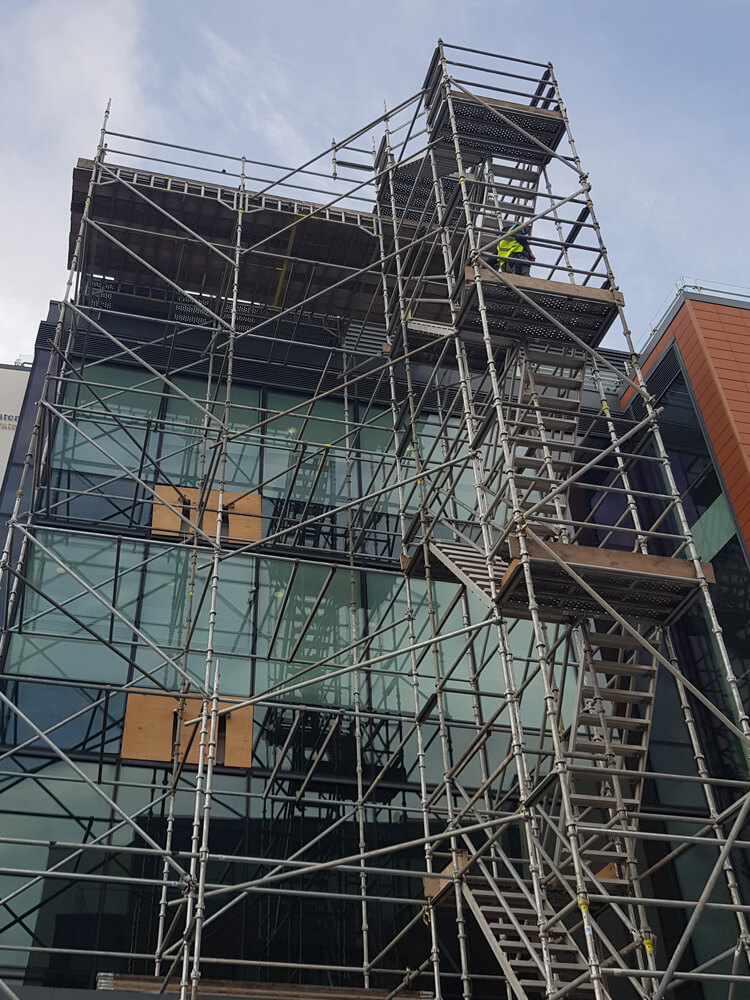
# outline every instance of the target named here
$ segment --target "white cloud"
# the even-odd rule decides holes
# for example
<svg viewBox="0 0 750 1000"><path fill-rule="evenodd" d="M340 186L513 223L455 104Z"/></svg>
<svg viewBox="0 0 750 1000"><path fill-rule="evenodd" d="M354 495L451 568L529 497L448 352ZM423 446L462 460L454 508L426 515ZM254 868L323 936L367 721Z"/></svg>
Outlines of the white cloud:
<svg viewBox="0 0 750 1000"><path fill-rule="evenodd" d="M17 6L12 14L7 13L0 48L0 114L8 141L1 161L0 212L4 227L0 253L0 361L13 361L20 351L30 353L39 320L46 316L48 298L62 295L65 283L71 173L77 157L94 155L107 98L114 99L111 126L123 131L136 128L140 134L158 127L158 118L145 99L149 71L142 44L143 9L139 0L38 0Z"/></svg>
<svg viewBox="0 0 750 1000"><path fill-rule="evenodd" d="M319 150L311 145L305 136L316 135L316 142L321 141L316 128L310 126L310 87L300 90L300 67L273 50L267 42L256 36L249 47L241 49L209 28L199 28L198 33L201 43L201 72L197 74L192 66L182 67L180 74L180 92L183 117L194 122L196 117L219 117L226 131L234 134L224 140L238 142L240 150L262 147L278 162L297 166Z"/></svg>

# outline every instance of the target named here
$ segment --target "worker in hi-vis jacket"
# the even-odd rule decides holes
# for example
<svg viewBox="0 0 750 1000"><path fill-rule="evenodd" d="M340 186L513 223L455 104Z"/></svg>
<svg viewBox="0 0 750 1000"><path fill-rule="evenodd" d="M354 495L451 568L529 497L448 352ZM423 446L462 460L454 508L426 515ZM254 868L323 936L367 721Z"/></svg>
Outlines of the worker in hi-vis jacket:
<svg viewBox="0 0 750 1000"><path fill-rule="evenodd" d="M500 241L497 246L498 270L507 273L513 273L523 275L530 275L530 264L526 261L535 261L535 257L530 247L528 227L520 223L511 223L506 225Z"/></svg>

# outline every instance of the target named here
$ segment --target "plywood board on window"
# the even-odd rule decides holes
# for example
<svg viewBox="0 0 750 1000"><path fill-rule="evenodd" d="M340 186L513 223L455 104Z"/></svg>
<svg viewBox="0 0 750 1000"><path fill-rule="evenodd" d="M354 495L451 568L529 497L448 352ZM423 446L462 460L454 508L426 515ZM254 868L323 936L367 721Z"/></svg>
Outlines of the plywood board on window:
<svg viewBox="0 0 750 1000"><path fill-rule="evenodd" d="M224 765L230 767L250 768L252 762L253 712L253 706L244 706L239 708L234 708L227 714Z"/></svg>
<svg viewBox="0 0 750 1000"><path fill-rule="evenodd" d="M132 692L127 697L121 753L125 759L168 763L172 757L175 714L179 704L177 698ZM232 702L221 701L218 708L231 710L224 716L220 716L217 744L216 762L224 766L244 768L250 767L252 758L253 707L247 705L233 709ZM181 756L187 751L187 764L197 764L199 760L200 742L200 723L200 719L202 703L199 698L187 698L185 704L179 742Z"/></svg>
<svg viewBox="0 0 750 1000"><path fill-rule="evenodd" d="M197 521L197 507L200 491L192 487L176 487L158 483L154 488L155 495L152 507L152 530L154 534L172 537L189 534ZM257 541L262 537L261 496L254 493L245 494L225 491L223 495L223 508L226 518L225 540L231 542ZM211 539L215 536L219 497L219 491L209 491L199 526Z"/></svg>
<svg viewBox="0 0 750 1000"><path fill-rule="evenodd" d="M387 1000L388 992L381 990L294 983L212 980L201 977L201 995L216 997L237 997L243 1000ZM152 995L154 990L154 977L105 972L98 972L97 977L97 989L103 991L127 991L128 996L134 993L146 993ZM180 992L179 978L176 983L173 978L165 987L165 994L172 995ZM408 996L413 1000L433 995L410 991Z"/></svg>
<svg viewBox="0 0 750 1000"><path fill-rule="evenodd" d="M216 762L225 766L248 768L251 764L252 743L253 706L246 706L231 710L231 702L219 702L219 710L230 709L226 715L219 717L218 741ZM182 754L188 746L187 763L197 764L199 760L200 742L200 721L202 702L198 699L188 699L186 702L180 744ZM195 734L190 745L191 734L194 730ZM223 739L220 737L223 729ZM210 717L208 723L210 728Z"/></svg>
<svg viewBox="0 0 750 1000"><path fill-rule="evenodd" d="M440 871L439 875L427 876L422 878L423 888L425 897L429 899L435 899L447 888L452 884L452 879L442 878L438 876L453 875L453 859ZM456 859L459 870L463 869L468 863L468 852L462 848L456 851Z"/></svg>
<svg viewBox="0 0 750 1000"><path fill-rule="evenodd" d="M127 697L121 752L123 758L160 762L170 761L172 754L174 712L177 706L177 699L130 692Z"/></svg>

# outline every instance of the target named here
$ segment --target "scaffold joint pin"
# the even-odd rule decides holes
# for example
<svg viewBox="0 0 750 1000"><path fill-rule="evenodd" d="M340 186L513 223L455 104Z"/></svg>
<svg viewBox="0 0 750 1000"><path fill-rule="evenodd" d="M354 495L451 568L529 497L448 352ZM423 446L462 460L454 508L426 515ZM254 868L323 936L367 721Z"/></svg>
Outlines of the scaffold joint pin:
<svg viewBox="0 0 750 1000"><path fill-rule="evenodd" d="M182 876L181 880L182 892L184 897L197 890L198 884L194 877L187 873Z"/></svg>

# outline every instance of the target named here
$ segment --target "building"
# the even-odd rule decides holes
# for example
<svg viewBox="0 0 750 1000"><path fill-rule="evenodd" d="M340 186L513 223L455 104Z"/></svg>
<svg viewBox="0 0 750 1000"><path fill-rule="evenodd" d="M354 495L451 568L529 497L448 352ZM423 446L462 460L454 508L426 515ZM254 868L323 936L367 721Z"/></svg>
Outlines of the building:
<svg viewBox="0 0 750 1000"><path fill-rule="evenodd" d="M750 381L750 350L746 333L750 319L747 299L734 294L692 286L682 287L643 351L642 361L647 383L662 411L660 422L691 529L702 558L712 562L717 580L716 608L732 660L742 678L748 671L748 579L750 528L747 499L750 444L748 440L746 387ZM632 393L625 391L621 402L627 406Z"/></svg>
<svg viewBox="0 0 750 1000"><path fill-rule="evenodd" d="M750 450L746 412L748 404L746 388L750 377L750 351L748 347L748 325L750 318L747 299L695 286L684 286L680 291L643 352L643 372L661 390L672 382L689 393L693 409L700 415L703 435L708 443L713 465L722 485L722 523L726 522L725 508L734 519L735 532L746 556L750 545L750 517L748 513L748 491L750 484L748 457Z"/></svg>
<svg viewBox="0 0 750 1000"><path fill-rule="evenodd" d="M68 293L43 322L2 503L11 527L3 555L1 848L2 977L22 999L94 990L303 998L369 997L639 997L716 998L749 982L746 657L731 622L748 574L739 531L743 510L704 396L666 375L674 318L641 372L552 67L438 44L420 93L295 171L153 142L148 162L119 135L121 164L106 156L107 118L95 157L74 168ZM626 354L601 346L620 327ZM375 129L382 138L374 158L362 146ZM535 260L516 252L530 238Z"/></svg>
<svg viewBox="0 0 750 1000"><path fill-rule="evenodd" d="M0 482L4 475L10 454L23 402L29 374L29 367L20 359L15 365L0 365Z"/></svg>

